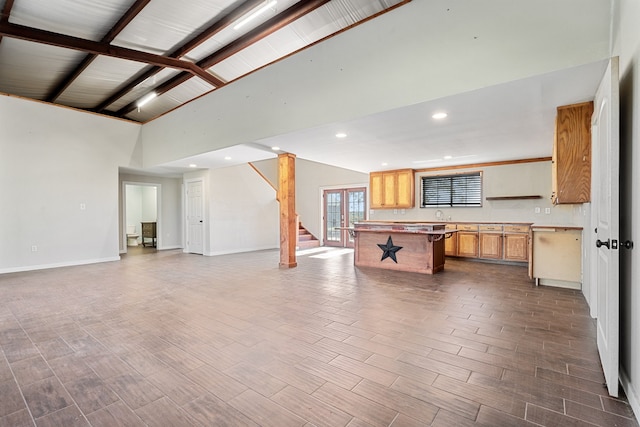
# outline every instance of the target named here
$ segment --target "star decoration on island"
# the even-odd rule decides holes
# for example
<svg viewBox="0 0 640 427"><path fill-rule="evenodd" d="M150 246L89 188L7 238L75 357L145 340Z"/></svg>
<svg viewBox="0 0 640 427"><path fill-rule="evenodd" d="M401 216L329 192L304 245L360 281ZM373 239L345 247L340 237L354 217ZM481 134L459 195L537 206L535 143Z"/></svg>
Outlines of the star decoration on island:
<svg viewBox="0 0 640 427"><path fill-rule="evenodd" d="M386 244L377 244L379 248L383 251L383 254L381 260L382 261L387 258L391 258L396 264L397 262L396 253L403 248L399 246L394 246L392 240L391 236L389 236Z"/></svg>

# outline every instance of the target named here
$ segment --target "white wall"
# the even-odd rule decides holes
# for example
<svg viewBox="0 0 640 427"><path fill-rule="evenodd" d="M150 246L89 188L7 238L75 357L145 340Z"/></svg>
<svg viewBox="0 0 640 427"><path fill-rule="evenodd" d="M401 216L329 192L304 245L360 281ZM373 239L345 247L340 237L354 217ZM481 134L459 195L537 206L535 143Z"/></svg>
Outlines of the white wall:
<svg viewBox="0 0 640 427"><path fill-rule="evenodd" d="M204 254L209 256L232 253L279 248L279 208L274 189L254 170L248 164L225 168L199 171L185 174L184 179L202 178L204 182L205 212L205 223Z"/></svg>
<svg viewBox="0 0 640 427"><path fill-rule="evenodd" d="M640 236L640 138L640 32L637 27L640 20L640 3L635 0L622 0L617 3L619 9L616 15L619 20L615 38L614 52L620 56L620 97L621 121L620 125L621 161L621 181L620 188L621 202L620 241L632 240L636 247L632 250L620 249L620 290L621 312L620 320L621 326L620 342L621 368L621 382L637 417L640 417Z"/></svg>
<svg viewBox="0 0 640 427"><path fill-rule="evenodd" d="M135 230L139 235L141 231L140 224L142 220L142 187L137 185L126 185L125 188L126 214L125 212L126 221L123 225L127 227L131 226L135 227Z"/></svg>
<svg viewBox="0 0 640 427"><path fill-rule="evenodd" d="M295 167L296 171L296 209L299 219L306 229L318 239L322 239L322 211L323 207L321 198L322 189L340 186L345 188L352 187L368 186L368 174L358 172L310 161L296 157ZM254 165L269 181L274 187L278 187L278 159L270 159L254 163Z"/></svg>
<svg viewBox="0 0 640 427"><path fill-rule="evenodd" d="M585 210L582 205L553 205L550 199L552 188L551 161L544 161L483 167L473 167L461 169L416 173L415 186L415 203L417 207L394 213L393 209L381 209L370 211L370 220L449 221L528 222L538 225L560 225L583 226ZM463 172L468 171L483 171L483 203L482 207L465 208L461 207L438 207L420 208L421 200L421 176L439 175ZM519 195L541 195L541 199L526 200L488 201L484 199L489 196L517 196ZM435 217L438 210L442 212L442 220ZM540 207L540 213L535 213L535 207ZM550 214L545 214L546 207L550 210Z"/></svg>
<svg viewBox="0 0 640 427"><path fill-rule="evenodd" d="M533 2L505 0L416 0L219 89L190 103L188 108L182 108L146 124L143 129L146 167L221 148L319 125L358 117L446 96L588 63L609 57L609 1L590 1L586 8L583 0L540 0ZM475 22L474 26L459 26L456 22ZM251 125L247 126L247 117L251 117ZM459 20L463 14L470 19Z"/></svg>
<svg viewBox="0 0 640 427"><path fill-rule="evenodd" d="M138 140L141 126L137 124L18 98L0 95L0 233L0 273L7 272L119 259L118 206L118 166L137 167L141 161Z"/></svg>
<svg viewBox="0 0 640 427"><path fill-rule="evenodd" d="M158 217L157 212L157 188L154 186L141 186L141 197L140 201L141 205L141 221L146 222L156 222Z"/></svg>

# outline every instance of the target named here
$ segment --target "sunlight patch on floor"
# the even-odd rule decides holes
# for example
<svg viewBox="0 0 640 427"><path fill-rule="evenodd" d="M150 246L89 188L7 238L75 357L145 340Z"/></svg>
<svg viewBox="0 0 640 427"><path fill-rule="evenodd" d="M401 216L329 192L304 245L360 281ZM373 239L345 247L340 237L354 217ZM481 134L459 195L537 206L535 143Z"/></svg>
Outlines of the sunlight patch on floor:
<svg viewBox="0 0 640 427"><path fill-rule="evenodd" d="M310 256L310 258L315 258L324 259L331 258L354 252L353 251L353 249L349 248L345 248L347 249L336 249L328 251L326 253L315 255Z"/></svg>

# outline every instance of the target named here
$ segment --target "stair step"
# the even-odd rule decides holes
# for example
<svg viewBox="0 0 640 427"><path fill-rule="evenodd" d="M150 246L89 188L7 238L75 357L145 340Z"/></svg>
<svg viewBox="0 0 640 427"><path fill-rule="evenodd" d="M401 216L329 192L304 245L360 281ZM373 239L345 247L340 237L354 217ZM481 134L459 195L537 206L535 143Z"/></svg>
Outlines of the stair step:
<svg viewBox="0 0 640 427"><path fill-rule="evenodd" d="M316 239L312 240L308 240L300 241L298 243L298 248L301 249L306 249L310 248L319 247L320 245L319 241Z"/></svg>

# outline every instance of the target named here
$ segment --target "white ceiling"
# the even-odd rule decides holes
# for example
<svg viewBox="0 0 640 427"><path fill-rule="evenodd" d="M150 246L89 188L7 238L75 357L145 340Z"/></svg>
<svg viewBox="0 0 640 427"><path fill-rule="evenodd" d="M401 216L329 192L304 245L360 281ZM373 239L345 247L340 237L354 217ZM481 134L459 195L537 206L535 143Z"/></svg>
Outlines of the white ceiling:
<svg viewBox="0 0 640 427"><path fill-rule="evenodd" d="M335 123L256 141L252 144L240 145L168 163L153 169L152 172L179 172L188 169L189 164L195 164L199 168L218 168L275 157L277 153L270 149L276 145L281 151L293 153L299 158L367 173L376 170L407 168L421 169L465 164L552 156L554 121L557 106L592 100L606 66L606 60L580 66L409 106L348 121ZM431 119L432 113L444 111L449 116L442 120ZM334 137L337 132L346 132L347 137L341 139Z"/></svg>

